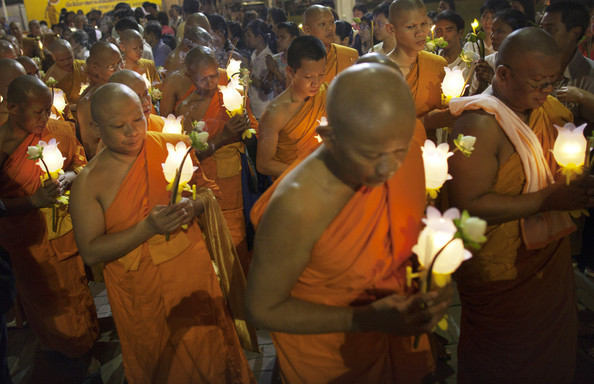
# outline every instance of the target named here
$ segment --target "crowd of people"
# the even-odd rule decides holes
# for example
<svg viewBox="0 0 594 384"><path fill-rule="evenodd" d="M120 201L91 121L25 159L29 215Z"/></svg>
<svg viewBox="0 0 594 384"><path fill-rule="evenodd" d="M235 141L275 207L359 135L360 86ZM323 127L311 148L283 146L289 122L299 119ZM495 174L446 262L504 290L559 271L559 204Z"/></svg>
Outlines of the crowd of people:
<svg viewBox="0 0 594 384"><path fill-rule="evenodd" d="M352 24L339 19L332 0L311 3L297 22L290 21L283 7L244 12L212 1L186 0L165 12L149 1L134 9L122 1L109 13L46 9L47 21L29 20L27 32L16 20L0 29L0 239L1 308L0 382L12 382L6 361L6 319L31 328L45 350L54 351L84 367L84 383L101 383L101 363L92 354L100 330L89 281L104 281L121 347L127 383L255 383L243 350L259 351L255 327L271 331L283 383L419 383L434 372L441 342L431 333L453 301L452 283L425 289L409 281L408 269L422 270L413 249L424 225L427 206L455 207L487 221L486 241L454 274L462 306L456 377L459 383L572 383L576 366L578 323L573 263L594 278L594 216L573 218L568 213L594 208L594 178L588 164L570 180L563 175L552 154L559 126L584 124L589 137L594 121L593 3L588 1L487 0L475 12L480 25L469 28L451 0L442 0L431 13L421 0L389 0L369 10L364 2L355 4ZM422 150L427 140L453 143L459 135L477 138L470 158L457 151L448 162L452 178L436 196L428 199ZM460 97L444 100L441 87L447 68L461 70L467 86Z"/></svg>

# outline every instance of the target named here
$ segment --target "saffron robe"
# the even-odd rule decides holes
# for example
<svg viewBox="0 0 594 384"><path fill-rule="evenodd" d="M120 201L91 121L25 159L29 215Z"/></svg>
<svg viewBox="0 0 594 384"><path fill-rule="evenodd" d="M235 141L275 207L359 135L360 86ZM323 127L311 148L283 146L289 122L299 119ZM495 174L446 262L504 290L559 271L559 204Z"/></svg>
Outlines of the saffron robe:
<svg viewBox="0 0 594 384"><path fill-rule="evenodd" d="M445 76L445 72L444 67L447 67L447 62L443 57L424 51L419 51L418 57L410 71L406 77L406 81L412 93L415 104L415 110L417 117L421 117L435 109L442 109L441 94L441 84Z"/></svg>
<svg viewBox="0 0 594 384"><path fill-rule="evenodd" d="M164 125L164 120L159 116L151 113L148 120L147 121L147 131L151 131L162 132Z"/></svg>
<svg viewBox="0 0 594 384"><path fill-rule="evenodd" d="M344 46L332 43L329 52L327 52L326 62L326 73L323 82L329 83L342 71L353 64L358 58L358 52L354 49Z"/></svg>
<svg viewBox="0 0 594 384"><path fill-rule="evenodd" d="M67 212L67 207L63 206L55 211L58 218L57 232L53 232L51 226L51 208L32 210L24 214L0 217L0 244L10 255L20 301L28 322L43 346L74 358L82 355L91 349L98 334L98 325L93 298L89 290L83 262L76 247L70 217ZM63 169L79 171L86 162L83 148L74 136L70 123L51 119L41 135L29 134L24 140L9 156L0 169L0 198L22 197L32 195L41 184L40 178L44 173L34 160L27 160L27 148L38 144L40 140L48 141L54 137L59 144L59 148L65 160Z"/></svg>
<svg viewBox="0 0 594 384"><path fill-rule="evenodd" d="M322 234L312 249L311 258L289 295L302 300L332 306L351 306L367 304L392 293L407 294L405 267L410 265L411 249L417 240L426 203L423 165L420 147L412 145L405 161L394 177L380 187L361 187ZM421 336L418 349L413 350L413 337L402 337L376 332L357 333L359 332L304 335L273 332L272 336L284 383L417 383L434 368L427 335ZM252 209L251 219L257 226L271 197L282 178L265 192Z"/></svg>
<svg viewBox="0 0 594 384"><path fill-rule="evenodd" d="M153 60L145 59L146 58L141 58L138 62L138 64L140 68L138 73L142 75L145 73L150 84L149 89L150 91L150 88L156 80L158 80L155 64Z"/></svg>
<svg viewBox="0 0 594 384"><path fill-rule="evenodd" d="M255 383L228 313L207 247L198 223L195 219L186 230L177 230L167 242L164 235L156 235L125 256L105 264L104 274L108 296L121 344L125 374L128 383ZM106 233L115 233L127 229L145 218L155 205L168 205L170 195L161 165L167 157L166 142L175 144L182 139L180 135L148 132L144 147L122 183L114 200L105 212ZM217 187L200 176L200 163L194 175L193 182L211 187Z"/></svg>
<svg viewBox="0 0 594 384"><path fill-rule="evenodd" d="M574 374L577 343L577 318L574 275L568 237L554 240L539 249L527 250L522 238L521 220L515 220L487 227L487 241L471 259L462 264L455 275L462 305L461 330L458 351L458 383L571 383ZM551 153L556 133L553 124L562 125L573 117L559 102L549 96L547 102L540 108L532 111L528 123L542 144L543 152L553 174L557 168ZM526 182L524 169L517 151L500 165L491 192L506 195L518 195L522 193Z"/></svg>
<svg viewBox="0 0 594 384"><path fill-rule="evenodd" d="M320 146L321 142L315 137L319 137L316 130L321 118L326 116L326 96L328 84L323 83L315 96L309 97L302 107L280 131L278 137L278 141L276 153L273 159L280 162L290 165L300 157L307 155Z"/></svg>
<svg viewBox="0 0 594 384"><path fill-rule="evenodd" d="M57 82L56 87L64 91L67 100L69 104L77 104L80 97L81 84L88 83L86 72L86 62L83 60L79 60L75 59L73 62L73 67L72 72L70 72ZM48 75L52 74L55 63L48 71Z"/></svg>

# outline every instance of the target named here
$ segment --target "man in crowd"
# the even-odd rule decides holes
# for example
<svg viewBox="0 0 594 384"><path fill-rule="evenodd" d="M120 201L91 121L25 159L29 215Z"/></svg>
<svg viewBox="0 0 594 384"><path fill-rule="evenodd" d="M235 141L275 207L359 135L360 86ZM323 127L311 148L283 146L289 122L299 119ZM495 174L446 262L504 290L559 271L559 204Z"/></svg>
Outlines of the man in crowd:
<svg viewBox="0 0 594 384"><path fill-rule="evenodd" d="M54 63L48 70L46 74L45 81L52 77L57 81L56 88L63 90L67 100L72 109L76 109L75 107L79 100L81 91L82 84L88 83L86 71L86 62L83 60L78 60L74 59L73 51L68 41L61 39L57 39L49 47Z"/></svg>

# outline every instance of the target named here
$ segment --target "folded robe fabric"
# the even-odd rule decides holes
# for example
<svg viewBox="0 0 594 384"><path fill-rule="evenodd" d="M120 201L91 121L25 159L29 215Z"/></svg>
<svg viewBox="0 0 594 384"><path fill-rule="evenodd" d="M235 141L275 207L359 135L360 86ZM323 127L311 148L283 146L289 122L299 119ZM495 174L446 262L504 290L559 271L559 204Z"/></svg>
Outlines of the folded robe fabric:
<svg viewBox="0 0 594 384"><path fill-rule="evenodd" d="M323 82L329 83L342 71L353 64L358 58L358 52L354 49L341 45L332 43L329 52L327 52L326 63L326 73Z"/></svg>

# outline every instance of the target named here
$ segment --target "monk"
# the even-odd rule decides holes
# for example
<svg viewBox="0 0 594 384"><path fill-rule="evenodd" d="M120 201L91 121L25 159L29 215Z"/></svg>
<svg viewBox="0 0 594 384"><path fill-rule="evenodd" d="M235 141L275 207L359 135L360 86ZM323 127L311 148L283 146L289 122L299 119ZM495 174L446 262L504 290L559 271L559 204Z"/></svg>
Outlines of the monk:
<svg viewBox="0 0 594 384"><path fill-rule="evenodd" d="M82 85L89 82L86 72L86 62L83 60L74 59L73 51L68 41L61 39L57 39L49 47L54 63L48 70L45 77L46 82L52 76L57 82L56 87L64 91L71 110L76 110L76 105L79 101Z"/></svg>
<svg viewBox="0 0 594 384"><path fill-rule="evenodd" d="M453 290L450 286L422 295L406 287L405 267L410 264L411 248L416 243L425 206L425 195L422 159L419 146L409 146L415 126L414 105L406 83L396 71L383 64L370 63L353 66L342 72L330 86L327 99L328 125L317 128L324 143L268 189L252 210L252 219L257 225L254 257L248 277L246 304L249 316L257 326L271 330L283 380L287 383L323 383L334 382L357 383L417 383L433 368L433 362L426 336L421 336L418 350L412 350L412 336L430 330L445 312L451 300Z"/></svg>
<svg viewBox="0 0 594 384"><path fill-rule="evenodd" d="M137 31L132 29L122 31L120 35L119 45L124 61L124 68L132 70L146 77L151 86L157 79L156 69L154 61L142 58L142 55L144 47L144 41L141 34Z"/></svg>
<svg viewBox="0 0 594 384"><path fill-rule="evenodd" d="M0 103L0 125L5 123L8 119L8 106L7 95L9 86L15 78L26 75L24 67L18 62L12 59L0 59L0 95L3 99Z"/></svg>
<svg viewBox="0 0 594 384"><path fill-rule="evenodd" d="M242 167L241 158L245 152L245 147L240 134L249 128L257 129L258 124L248 107L247 113L229 117L223 103L223 98L218 89L218 85L227 85L227 76L225 71L218 69L218 63L214 54L209 48L199 46L192 49L186 57L187 72L197 90L180 104L176 111L177 116L184 115L184 130L191 131L191 121L205 121L205 129L209 134L208 149L198 154L204 172L207 177L215 181L220 188L223 198L220 204L235 245L245 273L247 274L249 262L246 234L246 224L243 209L243 198L241 174Z"/></svg>
<svg viewBox="0 0 594 384"><path fill-rule="evenodd" d="M316 4L308 7L305 11L303 17L303 30L305 34L315 36L323 42L326 50L326 73L323 81L329 83L343 70L354 63L358 56L357 50L351 48L333 43L335 34L335 30L334 17L330 8Z"/></svg>
<svg viewBox="0 0 594 384"><path fill-rule="evenodd" d="M323 82L326 70L326 53L324 45L318 38L311 36L303 36L295 39L289 47L287 54L287 75L291 82L290 86L268 105L260 121L257 160L257 168L260 173L277 178L299 157L310 153L320 145L321 139L316 131L322 117L326 116L326 92L328 84Z"/></svg>
<svg viewBox="0 0 594 384"><path fill-rule="evenodd" d="M102 85L107 83L111 75L123 67L123 61L119 50L114 44L101 41L93 45L90 50L90 54L87 60L87 72L90 83L88 88L82 94L77 107L77 117L79 125L79 133L88 159L91 159L97 152L97 148L99 141L98 133L91 127L91 108L90 101L95 91Z"/></svg>
<svg viewBox="0 0 594 384"><path fill-rule="evenodd" d="M14 46L8 41L6 40L0 39L0 59L16 59L17 57L16 50Z"/></svg>
<svg viewBox="0 0 594 384"><path fill-rule="evenodd" d="M76 247L67 206L57 202L57 198L67 191L78 173L86 163L84 152L68 123L49 120L52 102L50 89L40 80L32 76L20 76L10 84L7 96L9 118L0 128L0 196L6 209L6 214L0 218L0 244L10 255L16 279L20 302L28 322L44 348L57 351L71 358L78 358L89 364L90 358L88 353L98 336L98 325L95 306L85 274L83 262ZM28 159L28 148L55 139L65 160L62 167L64 173L42 181L45 171L33 160Z"/></svg>
<svg viewBox="0 0 594 384"><path fill-rule="evenodd" d="M16 59L24 68L26 72L26 74L40 78L40 70L35 61L31 58L27 56L21 56Z"/></svg>
<svg viewBox="0 0 594 384"><path fill-rule="evenodd" d="M120 83L126 85L135 92L141 101L143 113L147 122L147 131L155 131L159 132L163 131L164 121L160 116L151 113L152 107L153 107L151 98L145 81L137 72L128 69L124 69L114 73L109 80L110 83Z"/></svg>
<svg viewBox="0 0 594 384"><path fill-rule="evenodd" d="M210 23L206 15L200 12L196 12L189 15L183 23L183 27L181 24L177 29L176 34L179 43L184 39L185 35L190 28L196 27L200 27L211 33L211 28Z"/></svg>
<svg viewBox="0 0 594 384"><path fill-rule="evenodd" d="M429 23L425 6L421 0L396 0L390 5L389 16L389 21L395 32L396 42L396 48L387 56L398 64L405 77L414 99L417 118L420 118L426 129L429 137L435 138L435 129L453 125L453 120L447 110L438 111L443 108L441 98L441 84L445 74L444 68L448 63L443 57L424 51L426 39L429 29Z"/></svg>
<svg viewBox="0 0 594 384"><path fill-rule="evenodd" d="M161 166L167 158L166 145L189 140L180 135L146 132L146 123L139 98L130 88L122 84L110 83L102 87L94 94L92 102L92 123L106 146L86 167L73 187L71 207L77 243L87 264L105 263L104 274L108 296L121 345L125 375L128 383L255 383L225 305L201 230L195 218L204 211L206 202L201 198L194 200L183 197L178 203L168 206L169 194ZM199 170L191 181L199 186L216 187L213 183L203 179ZM166 232L170 234L169 241L165 237ZM183 231L180 225L188 225Z"/></svg>
<svg viewBox="0 0 594 384"><path fill-rule="evenodd" d="M187 53L191 49L198 45L212 47L213 43L213 39L210 33L202 27L195 26L193 27L188 27L184 37L176 49L171 52L164 65L167 74L173 74L179 70L185 69L185 57Z"/></svg>
<svg viewBox="0 0 594 384"><path fill-rule="evenodd" d="M572 119L571 113L550 95L562 67L554 39L538 28L525 28L512 33L500 44L492 89L480 95L454 100L450 104L451 113L460 116L454 127L453 138L461 134L476 136L475 150L469 158L456 155L450 160L450 203L488 221L487 241L473 258L461 266L456 275L462 306L461 330L458 351L458 383L571 383L574 374L577 343L577 318L574 275L568 236L575 228L566 211L594 206L594 181L592 176L573 181L567 187L564 176L562 182L553 182L558 170L551 152L555 141L556 131L554 124L561 126Z"/></svg>

